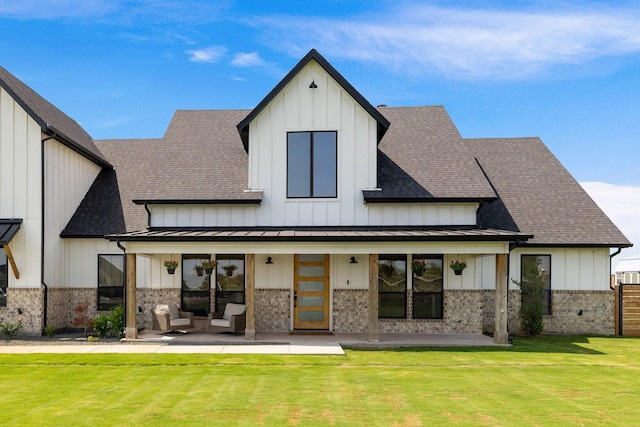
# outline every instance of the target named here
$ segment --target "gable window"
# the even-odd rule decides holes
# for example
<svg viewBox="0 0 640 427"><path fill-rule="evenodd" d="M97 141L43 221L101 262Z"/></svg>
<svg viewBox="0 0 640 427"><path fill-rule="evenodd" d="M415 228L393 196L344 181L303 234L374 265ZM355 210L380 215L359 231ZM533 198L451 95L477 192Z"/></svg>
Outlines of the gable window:
<svg viewBox="0 0 640 427"><path fill-rule="evenodd" d="M124 255L119 254L117 255L98 255L98 310L103 311L109 310L119 305L124 305L125 263L125 259Z"/></svg>
<svg viewBox="0 0 640 427"><path fill-rule="evenodd" d="M216 258L218 262L216 269L215 312L224 312L227 303L232 303L245 304L245 259L244 255L218 255Z"/></svg>
<svg viewBox="0 0 640 427"><path fill-rule="evenodd" d="M538 282L543 288L543 315L550 315L552 310L551 277L551 255L522 255L521 260L521 282Z"/></svg>
<svg viewBox="0 0 640 427"><path fill-rule="evenodd" d="M337 131L317 131L315 132L287 132L287 198L337 198Z"/></svg>
<svg viewBox="0 0 640 427"><path fill-rule="evenodd" d="M186 254L182 256L182 282L181 303L183 311L193 312L195 316L207 316L210 310L210 275L207 274L202 267L202 260L210 260L210 254L198 254L188 255Z"/></svg>
<svg viewBox="0 0 640 427"><path fill-rule="evenodd" d="M407 279L406 275L407 269L407 259L406 255L379 255L378 280L378 292L379 318L406 318L407 308L406 304L407 296Z"/></svg>
<svg viewBox="0 0 640 427"><path fill-rule="evenodd" d="M6 296L8 285L8 266L6 254L4 250L0 247L0 307L6 307Z"/></svg>
<svg viewBox="0 0 640 427"><path fill-rule="evenodd" d="M443 257L431 255L413 255L412 260L413 318L418 319L443 319Z"/></svg>

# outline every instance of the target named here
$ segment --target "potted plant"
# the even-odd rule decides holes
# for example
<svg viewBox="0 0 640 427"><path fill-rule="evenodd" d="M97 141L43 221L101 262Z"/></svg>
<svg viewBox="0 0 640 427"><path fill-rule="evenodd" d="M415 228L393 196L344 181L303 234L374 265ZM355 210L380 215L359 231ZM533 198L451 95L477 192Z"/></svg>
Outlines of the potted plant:
<svg viewBox="0 0 640 427"><path fill-rule="evenodd" d="M209 275L212 274L213 268L217 265L217 261L213 260L209 260L205 259L206 260L202 260L201 264L204 269L205 273Z"/></svg>
<svg viewBox="0 0 640 427"><path fill-rule="evenodd" d="M178 265L178 261L174 260L165 260L164 262L164 266L167 270L168 274L174 274L176 269Z"/></svg>
<svg viewBox="0 0 640 427"><path fill-rule="evenodd" d="M237 269L237 266L233 264L228 264L230 265L223 266L223 268L225 271L227 276L232 276L234 271Z"/></svg>
<svg viewBox="0 0 640 427"><path fill-rule="evenodd" d="M467 267L466 261L462 260L463 261L457 260L453 260L452 262L451 260L450 268L454 270L455 275L461 275L463 270Z"/></svg>
<svg viewBox="0 0 640 427"><path fill-rule="evenodd" d="M414 276L419 277L420 277L425 273L426 269L426 263L424 259L416 259L412 261L412 269Z"/></svg>

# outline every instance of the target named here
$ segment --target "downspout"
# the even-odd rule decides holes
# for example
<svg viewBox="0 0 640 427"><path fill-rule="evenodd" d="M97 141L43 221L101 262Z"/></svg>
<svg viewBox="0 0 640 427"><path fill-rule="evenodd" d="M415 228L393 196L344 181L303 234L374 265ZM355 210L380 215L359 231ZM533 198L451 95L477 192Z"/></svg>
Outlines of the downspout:
<svg viewBox="0 0 640 427"><path fill-rule="evenodd" d="M54 131L53 134L41 140L41 219L41 284L44 289L43 304L43 325L46 329L48 318L48 287L44 279L45 269L45 174L45 142L51 139L55 139L56 135Z"/></svg>
<svg viewBox="0 0 640 427"><path fill-rule="evenodd" d="M621 283L618 287L617 295L614 295L614 298L618 298L618 331L616 331L618 336L622 336L623 330L623 316L622 293ZM618 247L616 251L610 255L610 276L612 273L611 269L612 263L612 258L617 255L621 253L622 248ZM613 289L615 290L615 286ZM611 289L611 283L610 286Z"/></svg>
<svg viewBox="0 0 640 427"><path fill-rule="evenodd" d="M148 228L152 227L151 226L151 213L150 209L148 205L148 203L144 203L144 208L148 215Z"/></svg>

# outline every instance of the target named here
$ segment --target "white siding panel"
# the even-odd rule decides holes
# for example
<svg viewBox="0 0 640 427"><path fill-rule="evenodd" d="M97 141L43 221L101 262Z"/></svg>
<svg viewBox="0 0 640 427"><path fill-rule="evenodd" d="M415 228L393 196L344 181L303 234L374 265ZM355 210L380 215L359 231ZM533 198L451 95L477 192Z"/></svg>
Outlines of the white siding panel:
<svg viewBox="0 0 640 427"><path fill-rule="evenodd" d="M580 290L590 290L594 289L594 254L593 250L579 250L580 262L580 272L579 281L578 285Z"/></svg>

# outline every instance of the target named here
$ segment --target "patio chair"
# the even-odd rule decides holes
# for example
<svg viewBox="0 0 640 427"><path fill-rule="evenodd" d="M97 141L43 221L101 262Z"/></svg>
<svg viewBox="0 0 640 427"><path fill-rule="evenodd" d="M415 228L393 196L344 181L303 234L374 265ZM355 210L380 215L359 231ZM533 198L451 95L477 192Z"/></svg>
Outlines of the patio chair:
<svg viewBox="0 0 640 427"><path fill-rule="evenodd" d="M212 331L215 333L227 332L238 333L244 333L246 326L246 308L244 304L231 303L227 303L224 313L216 312L208 314Z"/></svg>
<svg viewBox="0 0 640 427"><path fill-rule="evenodd" d="M176 304L159 304L152 310L153 326L153 330L161 330L176 333L180 330L185 329L193 329L194 325L194 317L192 312L187 312L180 310Z"/></svg>

